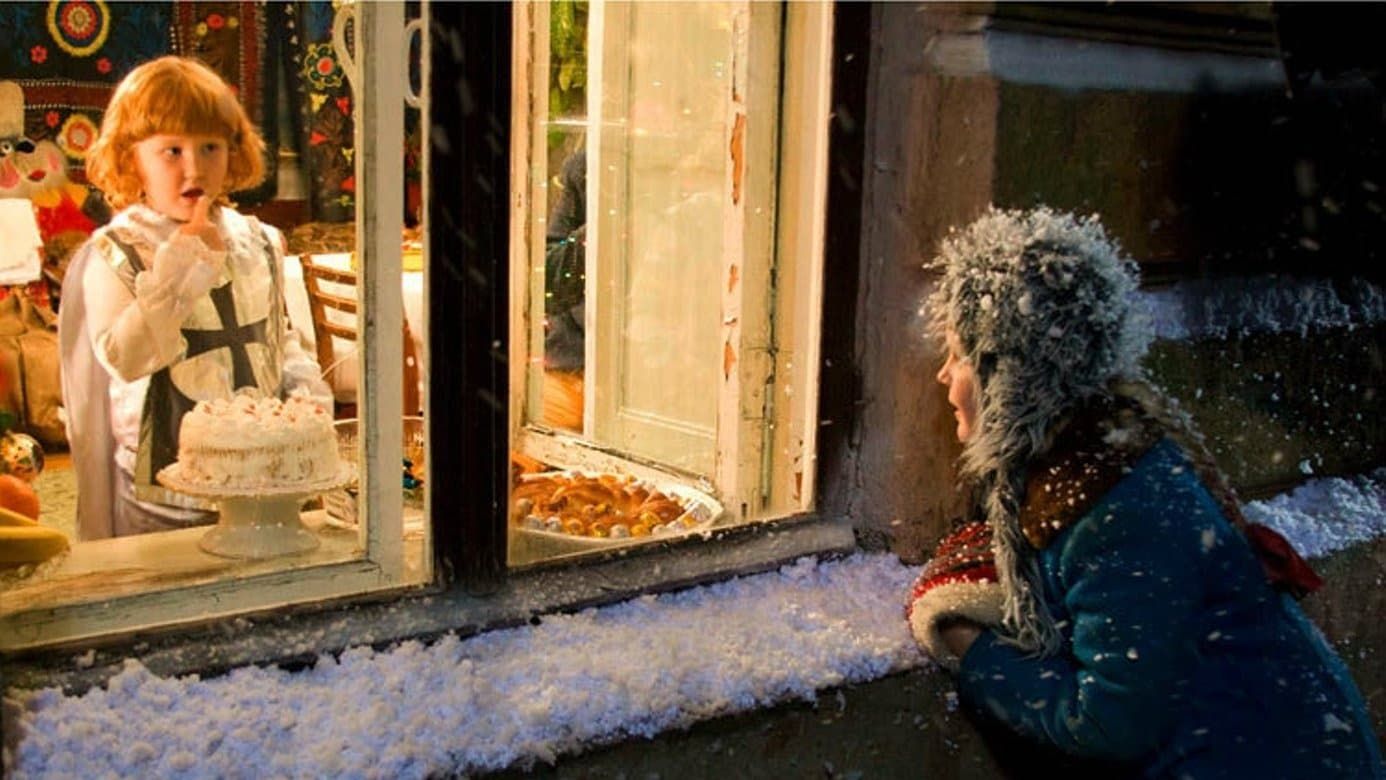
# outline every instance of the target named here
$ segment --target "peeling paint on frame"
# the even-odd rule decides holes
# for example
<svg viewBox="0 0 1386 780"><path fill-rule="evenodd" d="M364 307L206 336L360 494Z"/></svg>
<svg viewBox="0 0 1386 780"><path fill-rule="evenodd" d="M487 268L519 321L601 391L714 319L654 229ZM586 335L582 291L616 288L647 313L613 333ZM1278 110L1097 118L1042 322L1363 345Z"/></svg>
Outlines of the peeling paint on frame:
<svg viewBox="0 0 1386 780"><path fill-rule="evenodd" d="M744 153L744 145L746 118L744 113L738 113L732 130L730 144L730 154L732 162L732 201L734 205L739 205L741 201L743 180L745 164Z"/></svg>

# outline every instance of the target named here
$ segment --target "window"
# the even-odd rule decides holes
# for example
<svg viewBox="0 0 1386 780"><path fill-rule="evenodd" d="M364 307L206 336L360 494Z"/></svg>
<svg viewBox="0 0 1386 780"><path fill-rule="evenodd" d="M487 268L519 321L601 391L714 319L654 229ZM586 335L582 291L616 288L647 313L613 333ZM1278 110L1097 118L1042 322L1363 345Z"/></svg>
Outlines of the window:
<svg viewBox="0 0 1386 780"><path fill-rule="evenodd" d="M803 512L812 507L831 8L816 4L555 2L520 5L516 17L514 140L517 200L512 221L512 443L520 469L512 508L509 561L516 565ZM646 489L667 493L690 512L676 521L638 511ZM605 477L636 478L640 487L604 493L590 482ZM561 498L591 486L590 501ZM626 501L614 509L601 495Z"/></svg>
<svg viewBox="0 0 1386 780"><path fill-rule="evenodd" d="M442 44L425 48L426 127L448 129L425 146L426 286L427 343L446 360L421 356L428 433L426 535L411 532L401 497L403 363L397 334L417 319L401 296L400 214L406 204L395 151L403 146L405 61L367 53L405 50L404 6L362 2L341 29L356 53L356 248L361 313L359 340L360 477L366 522L310 555L247 563L208 558L197 551L198 529L81 544L55 568L5 584L0 596L0 652L427 584L455 585L437 599L408 600L433 628L481 627L540 610L611 597L602 572L623 571L620 580L631 591L701 578L730 565L742 570L852 543L850 529L835 523L782 524L775 534L735 531L724 545L683 545L700 534L673 533L666 566L617 557L595 561L579 575L540 567L508 577L506 570L580 553L627 549L620 540L576 549L562 536L556 548L519 544L507 508L513 463L539 473L559 469L635 477L685 503L711 508L696 531L713 532L809 512L813 503L832 6L732 2L700 4L435 4L424 9ZM583 311L577 378L579 421L553 419L544 304L557 285L544 279L551 181L579 148L595 171L582 191L603 210L586 225L590 241L575 268ZM145 572L118 592L100 589L121 578L102 568L115 544L130 548ZM556 14L569 13L584 31L550 54ZM686 38L688 58L666 63L655 44ZM550 82L562 79L569 94L550 103ZM510 595L479 603L471 597L499 591Z"/></svg>
<svg viewBox="0 0 1386 780"><path fill-rule="evenodd" d="M406 51L404 4L347 3L338 10L338 39L351 39L355 58L322 44L314 56L328 78L320 86L324 101L333 88L343 96L327 108L355 117L356 158L337 177L355 176L356 234L340 256L344 265L352 248L359 277L356 288L334 288L360 307L359 341L339 344L347 353L358 352L355 401L359 416L359 524L338 513L335 528L327 510L310 503L301 513L291 504L289 523L302 518L316 542L315 550L247 559L210 554L199 546L209 529L205 526L77 542L68 554L45 564L8 570L0 575L0 651L9 651L306 601L334 598L425 583L432 580L432 559L425 533L405 533L401 462L404 453L403 386L400 335L404 330L408 277L402 272L401 221L405 201L399 154L404 147L406 59L366 53ZM285 265L285 285L295 282L293 257ZM327 13L327 4L302 4L306 12ZM223 524L231 513L225 500L220 504ZM130 7L112 6L112 14L124 14ZM295 320L293 326L307 331L311 324ZM422 298L422 271L418 271L418 297ZM300 52L299 65L313 52ZM305 36L312 20L303 18ZM351 81L340 82L344 70Z"/></svg>

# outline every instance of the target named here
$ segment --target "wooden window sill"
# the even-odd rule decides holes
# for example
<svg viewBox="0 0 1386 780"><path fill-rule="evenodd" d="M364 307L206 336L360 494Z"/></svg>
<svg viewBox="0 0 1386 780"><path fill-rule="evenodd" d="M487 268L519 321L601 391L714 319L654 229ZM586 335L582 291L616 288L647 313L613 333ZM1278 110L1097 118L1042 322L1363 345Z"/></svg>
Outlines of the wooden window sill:
<svg viewBox="0 0 1386 780"><path fill-rule="evenodd" d="M98 613L123 611L125 604L112 605L113 598L130 602L157 601L168 603L170 622L177 613L197 612L196 602L202 599L219 600L225 590L258 578L291 582L296 578L310 580L314 574L373 566L366 557L357 531L328 526L325 511L316 510L303 513L303 523L319 537L322 546L303 554L252 561L227 559L204 552L197 544L209 527L195 527L181 530L76 543L69 552L59 558L35 567L27 576L0 583L0 653L42 643L47 622L79 620ZM421 533L406 533L404 543L404 570L401 584L421 585L425 569L422 565L424 547ZM106 620L93 621L93 634L100 633Z"/></svg>

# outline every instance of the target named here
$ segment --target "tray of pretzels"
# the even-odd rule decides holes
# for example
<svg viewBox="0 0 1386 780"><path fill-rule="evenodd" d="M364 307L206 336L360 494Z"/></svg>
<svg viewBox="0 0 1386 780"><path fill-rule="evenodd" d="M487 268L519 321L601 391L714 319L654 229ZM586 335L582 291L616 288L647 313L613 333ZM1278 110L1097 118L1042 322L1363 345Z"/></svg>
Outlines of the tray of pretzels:
<svg viewBox="0 0 1386 780"><path fill-rule="evenodd" d="M656 485L633 477L568 471L520 474L512 488L510 503L511 525L515 532L534 541L560 542L560 546L582 549L600 548L656 538L664 538L705 530L714 524L722 513L722 506L708 495L683 485L671 484Z"/></svg>

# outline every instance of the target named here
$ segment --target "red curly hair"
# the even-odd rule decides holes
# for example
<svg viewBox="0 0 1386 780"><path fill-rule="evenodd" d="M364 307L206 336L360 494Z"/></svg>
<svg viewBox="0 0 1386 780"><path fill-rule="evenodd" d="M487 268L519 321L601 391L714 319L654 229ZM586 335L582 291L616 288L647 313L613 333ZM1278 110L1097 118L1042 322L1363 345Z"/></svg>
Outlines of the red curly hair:
<svg viewBox="0 0 1386 780"><path fill-rule="evenodd" d="M263 158L265 143L227 83L209 67L195 59L167 56L139 65L120 82L106 110L99 135L85 159L88 179L103 192L113 208L120 209L143 199L143 183L134 155L134 144L158 134L223 136L230 150L226 183L227 192L249 189L260 183L266 174ZM218 203L229 204L225 192L216 194Z"/></svg>

